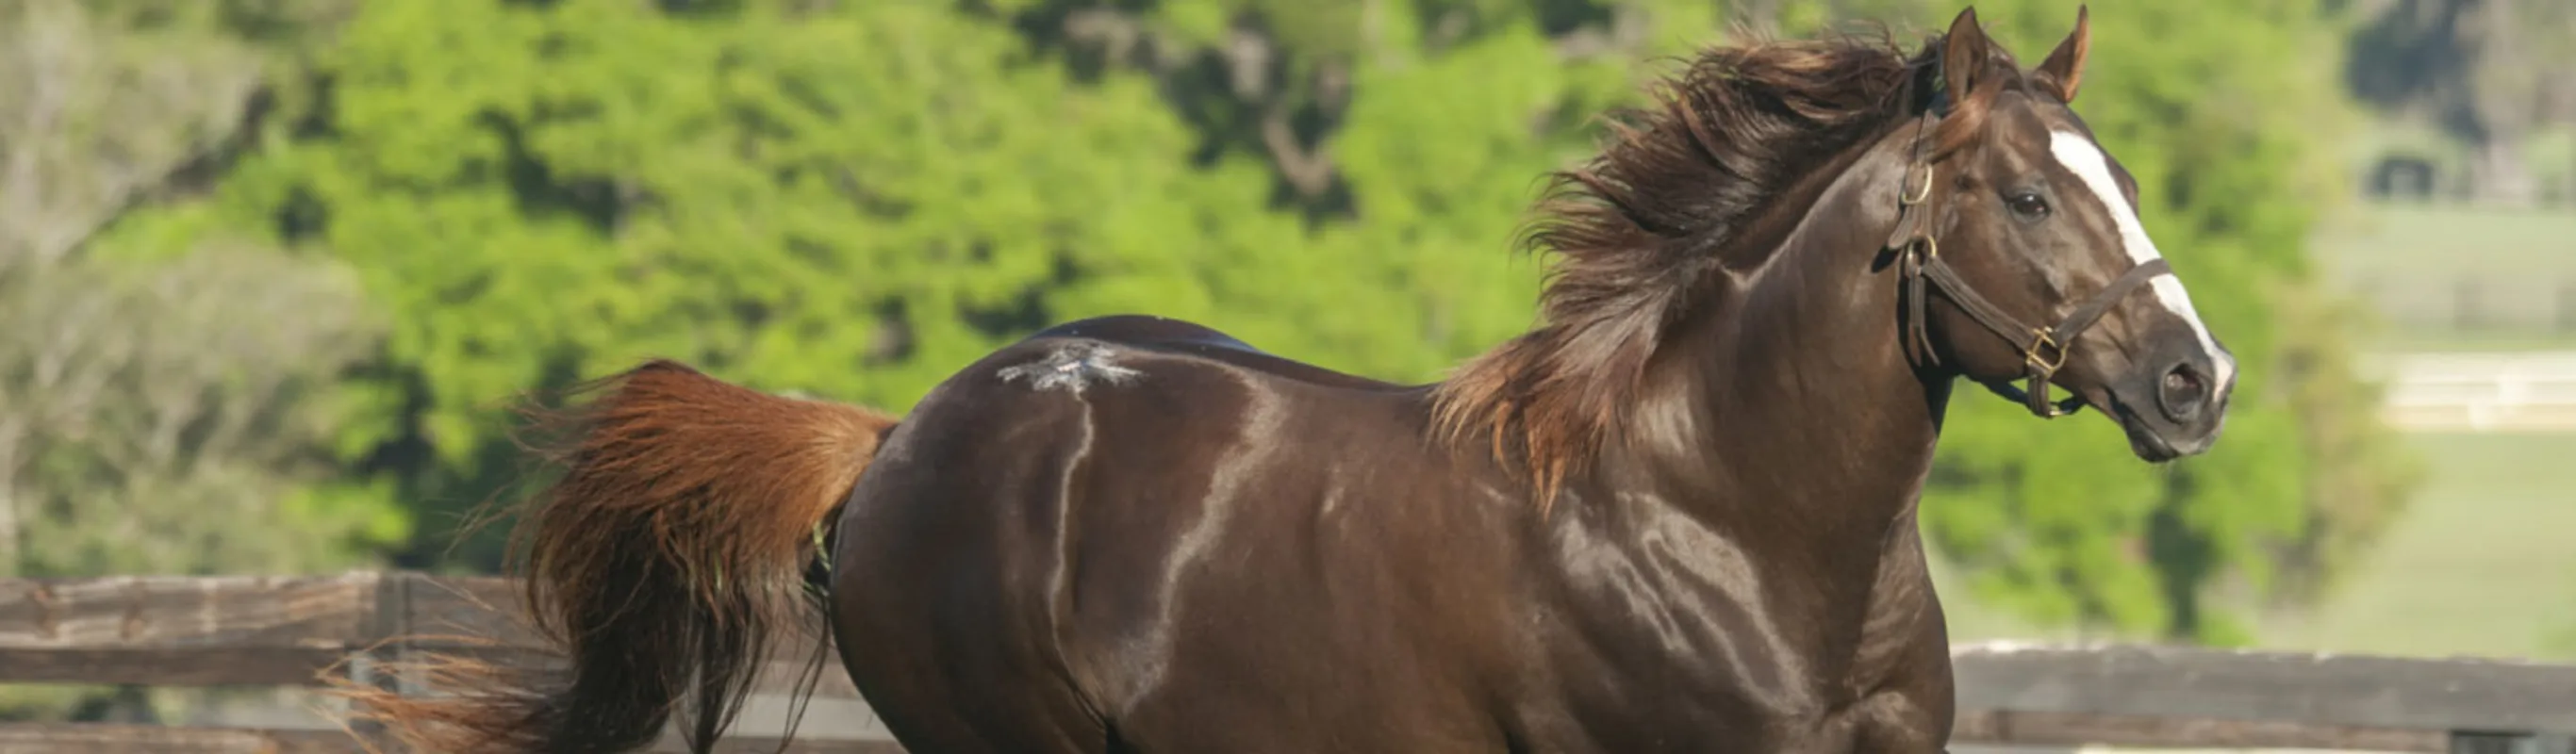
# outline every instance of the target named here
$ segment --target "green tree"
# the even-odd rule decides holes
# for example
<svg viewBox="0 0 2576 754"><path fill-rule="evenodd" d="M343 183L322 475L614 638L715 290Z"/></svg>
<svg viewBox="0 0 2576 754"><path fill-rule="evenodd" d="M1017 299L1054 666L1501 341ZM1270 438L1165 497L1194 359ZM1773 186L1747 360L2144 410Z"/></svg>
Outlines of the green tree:
<svg viewBox="0 0 2576 754"><path fill-rule="evenodd" d="M205 224L206 213L163 201L201 189L207 168L231 148L275 60L255 40L291 35L308 3L178 4L37 0L0 5L0 150L0 364L0 575L60 576L120 573L301 572L337 570L370 562L386 541L404 538L407 517L382 496L349 495L327 446L336 405L325 396L338 371L366 357L375 330L353 276L331 261L290 255ZM55 686L0 692L0 717L141 714L196 692Z"/></svg>
<svg viewBox="0 0 2576 754"><path fill-rule="evenodd" d="M2491 203L2524 205L2542 197L2541 178L2576 166L2538 166L2535 140L2551 129L2576 128L2576 83L2562 74L2576 63L2576 4L2550 0L2376 0L2356 3L2343 75L2359 98L2393 121L2432 128L2469 149L2464 179L2455 183L2463 197Z"/></svg>
<svg viewBox="0 0 2576 754"><path fill-rule="evenodd" d="M367 409L340 437L346 459L437 520L484 500L519 471L501 404L523 393L618 369L647 356L675 356L754 384L902 408L960 364L1052 320L1128 308L1211 320L1295 353L1365 353L1372 288L1276 308L1301 281L1341 287L1344 247L1309 244L1298 217L1269 210L1269 175L1236 159L1196 159L1186 130L1140 78L1116 74L1080 84L1060 63L1033 59L1007 25L938 3L748 3L661 13L613 0L532 3L371 2L316 61L315 84L329 87L316 125L278 126L263 149L230 172L213 202L240 227L273 228L277 244L326 252L359 268L395 327L380 360L346 386ZM452 530L433 520L407 563L436 563ZM477 548L461 564L488 568L492 551Z"/></svg>
<svg viewBox="0 0 2576 754"><path fill-rule="evenodd" d="M232 24L263 17L247 8L229 16L207 7L147 13L120 3L83 4L48 0L0 8L0 81L17 94L0 107L0 292L12 336L0 344L0 573L71 574L336 568L364 561L382 538L400 535L401 518L388 507L340 506L325 481L337 470L323 446L332 405L311 396L364 353L372 332L354 281L337 264L278 253L221 230L207 232L192 209L129 216L128 208L192 189L192 168L217 158L232 140L271 61Z"/></svg>
<svg viewBox="0 0 2576 754"><path fill-rule="evenodd" d="M1727 17L1798 34L1856 14L1932 29L1950 10L1907 0L1742 3L1728 17L1700 0L1232 0L805 3L777 0L653 7L620 0L385 0L364 5L281 99L314 103L309 117L272 121L197 212L280 245L351 263L393 330L380 354L343 386L362 413L338 438L359 479L438 518L497 492L517 470L502 402L659 355L683 358L752 385L904 408L932 383L989 349L1054 321L1121 310L1209 322L1284 355L1393 380L1424 379L1528 326L1539 269L1507 250L1544 173L1588 152L1597 114L1694 46L1719 41ZM1982 400L1961 403L1925 524L1984 597L2051 621L2219 640L2239 638L2226 597L2238 582L2265 583L2280 562L2321 574L2393 497L2359 389L2300 252L2329 184L2310 121L2333 112L2331 66L2303 57L2328 44L2311 3L2097 3L2095 52L2082 109L2146 188L2147 220L2247 367L2236 417L2218 454L2164 471L2139 466L2095 419L2039 424ZM2073 19L2059 3L2000 1L1980 9L2019 50L2046 50ZM434 564L452 531L431 525L405 563ZM491 551L474 549L456 564L488 567Z"/></svg>

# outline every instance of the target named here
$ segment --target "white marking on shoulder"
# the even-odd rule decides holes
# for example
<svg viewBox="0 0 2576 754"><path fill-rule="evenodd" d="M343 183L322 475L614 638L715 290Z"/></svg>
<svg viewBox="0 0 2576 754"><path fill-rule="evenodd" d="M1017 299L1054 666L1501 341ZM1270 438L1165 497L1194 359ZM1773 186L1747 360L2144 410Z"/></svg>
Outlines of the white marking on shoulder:
<svg viewBox="0 0 2576 754"><path fill-rule="evenodd" d="M2050 147L2053 156L2088 187L2112 219L2120 235L2124 250L2133 263L2142 264L2160 257L2160 253L2133 209L2124 198L2110 171L2105 154L2092 138L2067 130L2053 130ZM2231 385L2233 366L2232 360L2223 356L2210 331L2197 313L2183 284L2175 275L2168 274L2156 277L2149 285L2151 294L2170 311L2185 321L2216 364L2218 386Z"/></svg>
<svg viewBox="0 0 2576 754"><path fill-rule="evenodd" d="M1043 391L1060 389L1079 395L1095 382L1113 385L1125 385L1142 376L1142 372L1115 364L1112 358L1115 354L1109 347L1095 342L1081 341L1060 346L1038 361L1007 367L998 371L997 376L1006 383L1027 380L1032 390Z"/></svg>

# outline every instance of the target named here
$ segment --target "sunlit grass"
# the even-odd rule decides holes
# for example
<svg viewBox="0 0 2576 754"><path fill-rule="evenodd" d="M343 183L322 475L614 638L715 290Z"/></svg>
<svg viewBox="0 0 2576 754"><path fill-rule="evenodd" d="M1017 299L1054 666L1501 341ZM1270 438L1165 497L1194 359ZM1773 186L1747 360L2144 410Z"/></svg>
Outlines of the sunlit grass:
<svg viewBox="0 0 2576 754"><path fill-rule="evenodd" d="M2312 615L2279 621L2262 632L2263 644L2276 647L2381 654L2576 658L2553 637L2576 616L2576 545L2569 544L2576 529L2576 434L2422 434L2407 438L2426 461L2429 478L2408 511L2338 593Z"/></svg>
<svg viewBox="0 0 2576 754"><path fill-rule="evenodd" d="M2415 656L2471 655L2576 660L2570 629L2576 625L2576 533L2576 434L2418 434L2405 438L2426 463L2427 479L2405 514L2355 567L2346 583L2313 612L2275 618L2259 626L2256 644L2262 648ZM2071 632L2040 629L2009 614L1975 603L1945 565L1936 562L1935 570L1954 642L2004 638L2059 640L2072 638Z"/></svg>
<svg viewBox="0 0 2576 754"><path fill-rule="evenodd" d="M2576 262L2576 213L2563 208L2519 210L2432 204L2373 203L2361 205L2325 224L2310 249L2320 272L2338 288L2364 297L2375 311L2376 346L2427 350L2519 350L2535 348L2576 348Z"/></svg>

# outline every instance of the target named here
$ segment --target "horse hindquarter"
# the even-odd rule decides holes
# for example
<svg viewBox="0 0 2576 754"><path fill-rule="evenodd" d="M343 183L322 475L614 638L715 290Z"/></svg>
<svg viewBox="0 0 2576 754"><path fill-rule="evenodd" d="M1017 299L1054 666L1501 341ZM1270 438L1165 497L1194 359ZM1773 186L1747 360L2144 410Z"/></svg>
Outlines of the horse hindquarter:
<svg viewBox="0 0 2576 754"><path fill-rule="evenodd" d="M1418 455L1417 432L1388 394L1288 380L1200 357L1114 346L1068 349L1037 342L996 353L932 393L891 437L852 498L841 527L834 598L840 642L852 677L900 739L914 751L1493 751L1504 742L1474 690L1478 663L1496 644L1431 623L1493 613L1496 590L1471 587L1446 569L1497 575L1485 553L1442 552L1480 522L1451 521L1437 469Z"/></svg>

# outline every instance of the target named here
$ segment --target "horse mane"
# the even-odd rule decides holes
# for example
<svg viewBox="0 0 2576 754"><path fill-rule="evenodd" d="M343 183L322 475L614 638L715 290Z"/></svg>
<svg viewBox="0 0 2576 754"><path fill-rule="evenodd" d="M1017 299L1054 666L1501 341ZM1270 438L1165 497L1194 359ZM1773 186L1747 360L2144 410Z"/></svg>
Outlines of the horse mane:
<svg viewBox="0 0 2576 754"><path fill-rule="evenodd" d="M1461 365L1432 390L1435 427L1453 440L1488 431L1497 458L1510 465L1515 451L1547 504L1565 478L1592 459L1634 400L1665 333L1691 306L1706 304L1713 270L1757 266L1775 253L1779 244L1743 243L1741 236L1785 190L1874 132L1933 103L1942 40L1935 36L1910 56L1883 33L1873 38L1845 34L1817 40L1760 41L1703 51L1680 72L1649 84L1647 106L1611 112L1601 152L1580 166L1553 174L1520 247L1550 254L1537 327ZM1990 86L1952 105L1934 137L1940 153L1956 148L1976 132L1992 99ZM1997 48L1995 68L2011 68L2008 54Z"/></svg>

